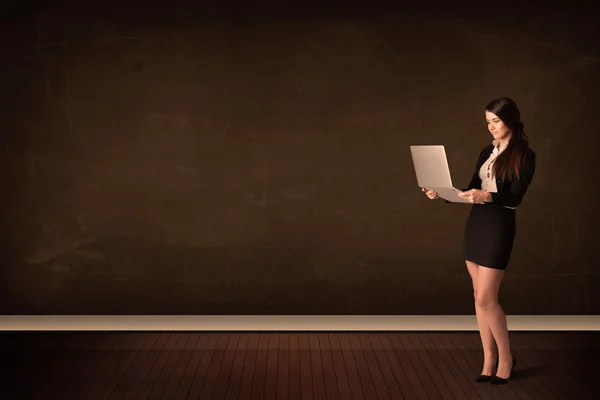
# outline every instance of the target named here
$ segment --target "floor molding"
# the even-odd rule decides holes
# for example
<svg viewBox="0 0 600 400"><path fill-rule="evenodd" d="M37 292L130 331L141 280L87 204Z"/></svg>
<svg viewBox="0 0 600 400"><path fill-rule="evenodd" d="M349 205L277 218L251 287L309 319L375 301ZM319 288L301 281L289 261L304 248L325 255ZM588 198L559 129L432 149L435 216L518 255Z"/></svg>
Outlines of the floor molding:
<svg viewBox="0 0 600 400"><path fill-rule="evenodd" d="M371 316L359 315L188 315L13 315L0 316L0 331L477 331L475 315L427 315L417 316L377 315ZM509 331L600 331L600 316L592 315L552 315L548 316L515 315L506 317Z"/></svg>

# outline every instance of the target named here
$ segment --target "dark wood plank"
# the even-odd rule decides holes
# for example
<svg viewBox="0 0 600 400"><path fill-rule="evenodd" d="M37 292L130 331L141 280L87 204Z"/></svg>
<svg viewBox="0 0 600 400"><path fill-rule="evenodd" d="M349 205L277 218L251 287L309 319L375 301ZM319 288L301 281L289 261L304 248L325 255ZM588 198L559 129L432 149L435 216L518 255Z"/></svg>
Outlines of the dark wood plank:
<svg viewBox="0 0 600 400"><path fill-rule="evenodd" d="M190 359L180 380L175 394L174 399L181 400L186 399L189 392L196 377L197 370L206 352L211 352L217 340L217 335L209 333L199 333L195 346L191 349L192 353Z"/></svg>
<svg viewBox="0 0 600 400"><path fill-rule="evenodd" d="M246 333L244 333L239 335L238 343L235 352L231 368L231 372L225 395L225 400L237 399L240 387L244 364L250 336Z"/></svg>
<svg viewBox="0 0 600 400"><path fill-rule="evenodd" d="M145 361L128 390L122 398L126 400L137 398L148 398L152 390L153 386L172 350L181 336L175 333L171 333L162 348L155 348L154 350Z"/></svg>
<svg viewBox="0 0 600 400"><path fill-rule="evenodd" d="M478 332L450 334L439 333L366 333L330 334L318 333L286 334L187 334L104 333L99 335L63 336L53 335L49 338L33 335L12 339L26 355L24 359L33 366L28 369L22 361L20 375L27 374L31 382L50 384L45 388L36 390L22 389L21 397L32 398L76 398L113 399L134 398L197 399L202 397L231 399L244 398L325 398L329 399L362 398L418 399L429 398L484 399L586 399L598 394L593 381L580 381L576 372L587 369L596 372L599 368L594 357L599 350L591 334L579 342L576 334L560 335L555 339L551 334L511 333L511 346L519 361L519 367L509 385L478 384L473 381L481 369L482 349ZM0 396L7 397L16 386L0 388ZM67 361L60 362L51 358L60 356L59 351L68 354ZM17 354L2 342L6 354Z"/></svg>
<svg viewBox="0 0 600 400"><path fill-rule="evenodd" d="M211 364L213 364L213 359L219 348L224 346L228 337L228 336L216 333L210 336L196 370L186 398L198 400L203 392L204 386L209 380L207 376L209 373Z"/></svg>
<svg viewBox="0 0 600 400"><path fill-rule="evenodd" d="M360 380L363 389L363 393L367 399L377 398L377 390L373 381L370 371L357 335L354 333L348 333L340 335L343 345L347 344L352 351L352 352ZM347 341L345 344L343 338L347 337Z"/></svg>
<svg viewBox="0 0 600 400"><path fill-rule="evenodd" d="M338 333L332 343L333 347L339 346L342 352L344 364L345 364L353 398L365 399L365 393L358 369L350 343L348 336L342 333Z"/></svg>
<svg viewBox="0 0 600 400"><path fill-rule="evenodd" d="M90 359L86 366L84 373L79 375L79 379L75 379L65 393L69 395L67 398L79 399L84 398L87 393L98 377L115 355L115 350L123 349L128 339L127 335L110 334L115 340L106 348L103 343L98 350L97 357Z"/></svg>
<svg viewBox="0 0 600 400"><path fill-rule="evenodd" d="M541 354L545 356L546 364L560 376L564 378L566 386L570 387L574 397L584 398L591 393L597 393L597 381L596 377L600 375L600 344L600 335L596 332L583 332L576 334L561 332L552 333L548 332L539 332L527 335L531 347Z"/></svg>
<svg viewBox="0 0 600 400"><path fill-rule="evenodd" d="M251 333L249 337L248 346L244 363L239 392L239 399L250 399L252 394L252 383L254 371L255 366L259 340L259 334L255 333Z"/></svg>
<svg viewBox="0 0 600 400"><path fill-rule="evenodd" d="M339 340L339 336L336 332L331 334L327 335L331 352L332 365L335 372L336 380L340 398L343 399L348 399L352 398L351 387L348 374L348 368L353 368L344 362L344 357ZM362 398L362 387L358 394L360 395L356 397Z"/></svg>
<svg viewBox="0 0 600 400"><path fill-rule="evenodd" d="M557 398L568 400L570 397L563 388L556 384L546 369L541 368L540 359L536 357L528 350L526 346L521 346L521 342L519 338L520 333L511 334L511 350L517 359L518 361L517 368L515 371L515 380L517 380L519 367L522 361L529 363L536 371L536 375L540 382Z"/></svg>
<svg viewBox="0 0 600 400"><path fill-rule="evenodd" d="M367 347L367 346L371 348L376 362L381 372L391 398L394 399L405 399L406 397L401 388L394 374L380 340L381 333L372 334L365 334L367 341L363 344L363 348ZM408 389L409 396L414 397L412 391L409 386Z"/></svg>
<svg viewBox="0 0 600 400"><path fill-rule="evenodd" d="M289 369L289 396L290 400L297 400L301 399L301 384L300 361L300 354L299 335L295 333L290 335L290 345L289 356L290 360Z"/></svg>
<svg viewBox="0 0 600 400"><path fill-rule="evenodd" d="M318 346L321 351L321 356L323 371L323 377L325 384L326 399L339 400L340 398L339 390L337 381L335 368L333 363L331 345L330 347L329 335L324 333L318 333Z"/></svg>
<svg viewBox="0 0 600 400"><path fill-rule="evenodd" d="M258 347L256 356L256 360L252 382L252 399L260 398L262 399L264 395L265 386L266 368L268 351L269 335L268 333L260 333L259 338Z"/></svg>
<svg viewBox="0 0 600 400"><path fill-rule="evenodd" d="M290 334L284 333L279 335L278 347L277 356L278 354L277 367L277 382L276 399L288 399L290 396L289 392L290 380Z"/></svg>
<svg viewBox="0 0 600 400"><path fill-rule="evenodd" d="M411 349L416 351L420 359L428 372L429 375L434 382L443 400L454 400L455 398L454 394L447 382L448 377L442 375L430 356L426 348L422 343L417 334L413 333L407 333L406 336L408 342L410 343ZM460 391L460 387L456 389Z"/></svg>
<svg viewBox="0 0 600 400"><path fill-rule="evenodd" d="M309 342L308 334L302 333L298 335L299 346L298 348L300 363L301 399L313 399L314 397L312 377L312 370L311 366Z"/></svg>
<svg viewBox="0 0 600 400"><path fill-rule="evenodd" d="M213 393L211 398L218 399L225 399L233 368L233 364L236 352L239 344L240 334L236 333L232 333L229 338L218 376L215 385Z"/></svg>
<svg viewBox="0 0 600 400"><path fill-rule="evenodd" d="M573 344L560 339L564 335L545 332L528 335L532 347L543 351L550 356L551 355L562 356L562 359L549 364L557 367L560 366L560 370L567 372L575 381L587 383L595 383L596 378L600 373L600 364L598 361L600 358L600 334L596 333L586 332L582 332L582 340L570 335L566 338L572 338ZM588 346L588 348L582 348L583 345Z"/></svg>
<svg viewBox="0 0 600 400"><path fill-rule="evenodd" d="M411 387L412 395L407 390L403 390L403 392L407 398L412 398L421 399L428 398L427 393L421 382L421 381L408 356L405 349L399 343L395 333L389 333L380 337L382 345L386 351L386 353L394 374L400 383L402 388ZM405 381L408 381L408 385L406 385Z"/></svg>
<svg viewBox="0 0 600 400"><path fill-rule="evenodd" d="M149 382L153 385L148 398L150 400L161 399L167 388L168 383L173 376L177 365L178 364L183 351L191 337L190 333L178 333L176 343L174 348L168 350L168 356L158 375L155 380L153 375L149 377ZM146 393L142 393L143 396Z"/></svg>
<svg viewBox="0 0 600 400"><path fill-rule="evenodd" d="M169 337L168 333L161 334L155 333L157 334L147 334L147 339L145 343L140 343L141 347L131 364L118 379L117 385L108 396L108 400L122 399L135 379L135 378L146 361L149 355L156 352L155 348L164 346Z"/></svg>
<svg viewBox="0 0 600 400"><path fill-rule="evenodd" d="M197 345L197 349L194 353L186 371L176 394L176 399L193 399L197 400L201 392L209 365L218 342L220 335L216 333L207 334L202 334Z"/></svg>
<svg viewBox="0 0 600 400"><path fill-rule="evenodd" d="M27 352L34 352L37 362L33 363L33 369L29 370L31 375L27 377L27 381L36 380L36 384L29 396L32 400L50 397L59 398L78 374L89 358L98 353L97 349L101 341L107 340L106 335L88 333L79 335L63 335L59 341L57 336L51 341L43 341L43 334L39 334L32 337L33 343L27 347ZM56 350L50 347L53 343L57 345ZM56 364L56 360L62 360ZM7 353L2 353L9 357ZM54 360L49 362L45 360Z"/></svg>
<svg viewBox="0 0 600 400"><path fill-rule="evenodd" d="M356 337L361 350L374 385L379 399L390 399L390 394L389 389L378 362L369 339L368 334L360 332L356 334Z"/></svg>
<svg viewBox="0 0 600 400"><path fill-rule="evenodd" d="M516 354L519 364L522 358L531 360L535 368L536 374L544 374L547 378L546 384L555 394L561 398L568 399L577 399L585 397L585 393L579 392L579 386L576 382L574 386L569 379L570 377L568 373L562 373L554 368L554 364L558 363L562 357L558 358L553 354L553 360L545 357L545 351L538 351L532 350L526 334L520 333L511 335L511 346ZM514 376L518 380L518 369Z"/></svg>
<svg viewBox="0 0 600 400"><path fill-rule="evenodd" d="M214 387L219 376L220 370L225 354L226 349L231 335L227 333L219 335L214 351L209 363L207 365L207 370L201 374L205 376L205 378L198 397L193 393L193 399L208 399L212 398ZM192 396L191 392L188 398Z"/></svg>
<svg viewBox="0 0 600 400"><path fill-rule="evenodd" d="M265 389L263 398L267 400L277 399L278 364L278 349L279 335L276 333L270 333L268 337L267 360L266 366Z"/></svg>
<svg viewBox="0 0 600 400"><path fill-rule="evenodd" d="M72 380L73 376L77 375L80 370L81 366L92 354L96 353L96 349L98 344L105 336L97 334L93 333L69 334L56 333L52 341L45 342L41 341L43 334L36 334L31 338L33 342L30 348L31 351L39 352L36 358L43 367L41 369L35 368L32 372L37 378L36 390L32 394L31 399L52 397L57 399L68 386ZM47 364L43 361L49 359L55 361ZM48 347L52 344L56 345L56 348ZM34 378L31 375L29 379Z"/></svg>
<svg viewBox="0 0 600 400"><path fill-rule="evenodd" d="M591 372L588 366L588 354L594 353L591 343L589 349L580 349L580 345L573 338L570 342L564 332L546 333L548 332L538 332L532 335L536 338L530 342L531 344L529 347L533 349L548 350L554 351L556 355L562 354L566 355L565 359L561 361L561 367L567 370L572 377L579 380L586 379L590 379L593 375L587 375ZM582 333L581 338L586 337Z"/></svg>
<svg viewBox="0 0 600 400"><path fill-rule="evenodd" d="M121 380L148 340L150 335L144 334L138 334L138 340L132 345L130 349L116 366L109 368L110 375L97 395L97 400L107 400L115 390Z"/></svg>
<svg viewBox="0 0 600 400"><path fill-rule="evenodd" d="M186 371L190 363L196 347L201 337L202 336L196 333L191 333L187 342L181 352L179 360L173 368L171 376L167 384L162 398L171 399L175 398L179 387L182 381Z"/></svg>
<svg viewBox="0 0 600 400"><path fill-rule="evenodd" d="M93 370L95 366L106 353L103 349L107 349L107 346L116 345L118 337L115 335L105 334L98 334L98 340L93 347L80 362L79 365L75 366L71 369L71 376L65 378L64 382L61 384L61 388L57 390L60 394L57 398L61 400L66 399L70 399L84 381Z"/></svg>
<svg viewBox="0 0 600 400"><path fill-rule="evenodd" d="M133 348L140 339L140 335L131 333L118 333L126 337L126 342L120 350L116 351L111 351L113 357L109 363L106 366L103 371L97 371L99 372L93 383L86 394L82 395L81 398L97 398L100 394L116 370L130 353L134 352Z"/></svg>
<svg viewBox="0 0 600 400"><path fill-rule="evenodd" d="M548 365L552 367L559 367L559 371L564 371L567 375L566 379L574 380L578 382L589 380L593 381L599 370L600 365L596 361L600 352L594 349L592 344L589 349L585 350L577 349L580 345L566 342L562 336L556 335L549 333L521 334L519 337L526 341L529 349L536 350L540 350L542 354L547 354L550 358ZM563 339L556 339L557 336ZM556 357L556 361L551 361ZM561 342L560 345L557 340Z"/></svg>
<svg viewBox="0 0 600 400"><path fill-rule="evenodd" d="M419 378L422 385L426 392L428 397L438 399L442 397L438 390L427 369L423 363L418 352L414 348L410 342L406 333L400 333L391 335L390 336L393 344L405 350L406 353Z"/></svg>
<svg viewBox="0 0 600 400"><path fill-rule="evenodd" d="M569 332L557 331L559 332L538 332L535 336L545 336L546 339L555 343L560 349L582 350L586 351L595 350L600 350L600 342L599 344L600 335L598 331Z"/></svg>
<svg viewBox="0 0 600 400"><path fill-rule="evenodd" d="M425 352L424 357L428 358L446 384L448 389L455 399L460 400L465 400L469 398L467 394L475 395L475 392L470 383L466 382L460 372L452 368L453 363L441 354L439 349L430 338L428 334L422 333L423 334L416 335L414 344L416 348L422 348Z"/></svg>
<svg viewBox="0 0 600 400"><path fill-rule="evenodd" d="M326 400L326 393L322 360L321 351L318 334L314 333L308 334L309 342L309 351L311 363L313 386L313 391L314 399L319 400Z"/></svg>

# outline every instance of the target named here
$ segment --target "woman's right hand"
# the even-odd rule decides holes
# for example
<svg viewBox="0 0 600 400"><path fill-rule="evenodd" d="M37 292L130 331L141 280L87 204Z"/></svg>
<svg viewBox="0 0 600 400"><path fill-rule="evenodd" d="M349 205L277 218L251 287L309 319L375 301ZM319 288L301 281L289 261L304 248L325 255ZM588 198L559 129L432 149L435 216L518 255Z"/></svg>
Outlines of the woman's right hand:
<svg viewBox="0 0 600 400"><path fill-rule="evenodd" d="M422 192L424 192L428 198L432 200L440 198L436 191L431 190L427 190L424 188L422 188Z"/></svg>

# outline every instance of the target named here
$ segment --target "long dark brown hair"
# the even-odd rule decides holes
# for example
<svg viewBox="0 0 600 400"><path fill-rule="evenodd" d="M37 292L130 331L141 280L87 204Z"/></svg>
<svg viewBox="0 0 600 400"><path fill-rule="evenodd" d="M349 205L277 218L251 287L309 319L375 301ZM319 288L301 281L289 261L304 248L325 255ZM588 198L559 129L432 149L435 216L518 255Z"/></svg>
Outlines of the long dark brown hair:
<svg viewBox="0 0 600 400"><path fill-rule="evenodd" d="M512 133L509 143L505 150L498 156L494 163L493 168L495 176L504 181L507 178L511 179L516 176L519 180L521 163L526 155L529 148L529 140L524 130L524 125L520 119L520 112L515 102L511 99L507 97L500 97L489 102L485 109L499 117L508 128L511 129Z"/></svg>

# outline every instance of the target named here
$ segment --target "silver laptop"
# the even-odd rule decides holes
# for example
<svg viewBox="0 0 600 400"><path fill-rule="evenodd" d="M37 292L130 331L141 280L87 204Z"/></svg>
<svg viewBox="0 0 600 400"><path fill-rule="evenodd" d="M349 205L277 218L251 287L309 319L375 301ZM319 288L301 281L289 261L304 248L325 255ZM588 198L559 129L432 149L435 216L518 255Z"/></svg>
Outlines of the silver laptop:
<svg viewBox="0 0 600 400"><path fill-rule="evenodd" d="M440 197L451 202L470 203L457 195L461 190L455 188L452 183L451 176L444 145L412 145L410 148L418 185L422 188L436 191Z"/></svg>

